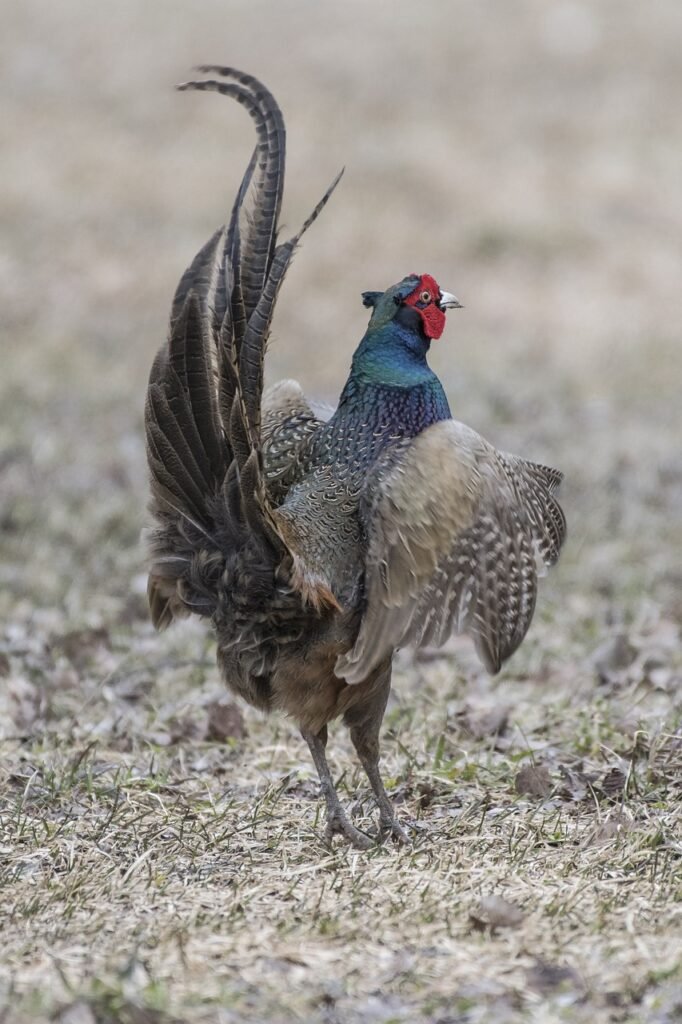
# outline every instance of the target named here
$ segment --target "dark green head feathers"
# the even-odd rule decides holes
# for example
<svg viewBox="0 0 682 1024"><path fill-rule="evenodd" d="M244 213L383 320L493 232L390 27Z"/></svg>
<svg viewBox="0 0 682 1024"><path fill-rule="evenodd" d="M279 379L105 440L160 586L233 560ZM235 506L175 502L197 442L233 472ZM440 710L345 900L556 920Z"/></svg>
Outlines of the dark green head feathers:
<svg viewBox="0 0 682 1024"><path fill-rule="evenodd" d="M421 331L428 340L440 338L445 325L445 309L462 306L453 294L442 292L434 278L428 274L418 275L414 274L406 277L402 281L383 292L367 291L362 296L364 306L373 309L368 330L376 330L395 320L401 310L413 310L415 315L405 314L398 319L406 325L413 324L416 329Z"/></svg>

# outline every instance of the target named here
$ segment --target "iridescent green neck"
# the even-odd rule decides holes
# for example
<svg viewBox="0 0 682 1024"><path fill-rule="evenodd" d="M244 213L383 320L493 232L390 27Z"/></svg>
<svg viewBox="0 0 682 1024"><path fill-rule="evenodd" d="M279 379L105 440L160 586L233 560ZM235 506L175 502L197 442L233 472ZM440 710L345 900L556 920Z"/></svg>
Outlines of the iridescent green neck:
<svg viewBox="0 0 682 1024"><path fill-rule="evenodd" d="M377 439L384 434L388 436L414 436L433 423L451 417L448 402L439 379L426 363L426 355L430 343L423 335L394 320L389 323L367 332L354 355L351 372L340 399L335 419L339 423L356 422Z"/></svg>
<svg viewBox="0 0 682 1024"><path fill-rule="evenodd" d="M394 320L376 329L367 331L354 355L351 374L357 381L400 388L407 388L439 380L425 362L430 343L426 338Z"/></svg>

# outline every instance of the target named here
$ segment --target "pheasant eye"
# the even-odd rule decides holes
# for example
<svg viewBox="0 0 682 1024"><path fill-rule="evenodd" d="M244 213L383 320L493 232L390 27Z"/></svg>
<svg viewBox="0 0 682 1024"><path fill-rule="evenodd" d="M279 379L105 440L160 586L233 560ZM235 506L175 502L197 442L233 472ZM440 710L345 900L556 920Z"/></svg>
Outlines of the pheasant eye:
<svg viewBox="0 0 682 1024"><path fill-rule="evenodd" d="M420 295L420 301L427 303L431 301L431 294L428 290L424 290Z"/></svg>

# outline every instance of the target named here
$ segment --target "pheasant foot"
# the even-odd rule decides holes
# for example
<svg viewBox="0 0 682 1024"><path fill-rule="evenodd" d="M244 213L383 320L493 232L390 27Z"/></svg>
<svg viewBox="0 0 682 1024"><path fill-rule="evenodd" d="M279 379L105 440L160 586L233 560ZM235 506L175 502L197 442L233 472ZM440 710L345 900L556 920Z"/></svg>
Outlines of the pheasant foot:
<svg viewBox="0 0 682 1024"><path fill-rule="evenodd" d="M406 830L394 815L390 818L381 815L379 825L379 834L381 838L388 838L389 836L401 845L411 845L411 840Z"/></svg>
<svg viewBox="0 0 682 1024"><path fill-rule="evenodd" d="M358 849L366 850L376 845L374 839L354 826L349 820L339 804L338 808L328 814L325 838L329 843L337 833L347 839L351 845Z"/></svg>

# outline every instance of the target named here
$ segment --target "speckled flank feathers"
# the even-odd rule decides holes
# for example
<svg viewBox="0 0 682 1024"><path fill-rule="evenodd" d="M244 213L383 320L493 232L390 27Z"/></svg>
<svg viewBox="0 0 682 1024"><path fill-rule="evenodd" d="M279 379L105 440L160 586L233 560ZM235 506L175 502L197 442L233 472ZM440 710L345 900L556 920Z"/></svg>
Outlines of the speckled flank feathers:
<svg viewBox="0 0 682 1024"><path fill-rule="evenodd" d="M443 642L454 629L471 632L485 666L493 672L516 650L531 623L537 592L538 563L554 564L565 536L565 521L554 496L561 473L496 451L474 431L452 419L444 389L426 361L430 343L442 334L446 309L460 304L428 275L410 275L384 292L363 293L371 316L336 409L328 420L315 414L296 382L286 380L263 395L263 361L277 294L299 240L330 197L338 177L299 232L286 242L277 240L284 179L285 135L282 115L272 95L255 79L227 67L205 66L200 72L218 76L179 87L231 95L248 110L257 129L257 144L226 226L215 231L181 279L172 304L169 335L152 366L145 415L151 494L149 601L155 625L163 629L179 616L196 613L212 620L222 674L230 689L263 710L280 709L298 721L318 771L327 806L328 834L340 833L360 848L375 841L352 825L339 802L326 761L327 723L343 715L379 806L380 833L406 840L379 776L379 731L390 687L392 657L397 646Z"/></svg>

